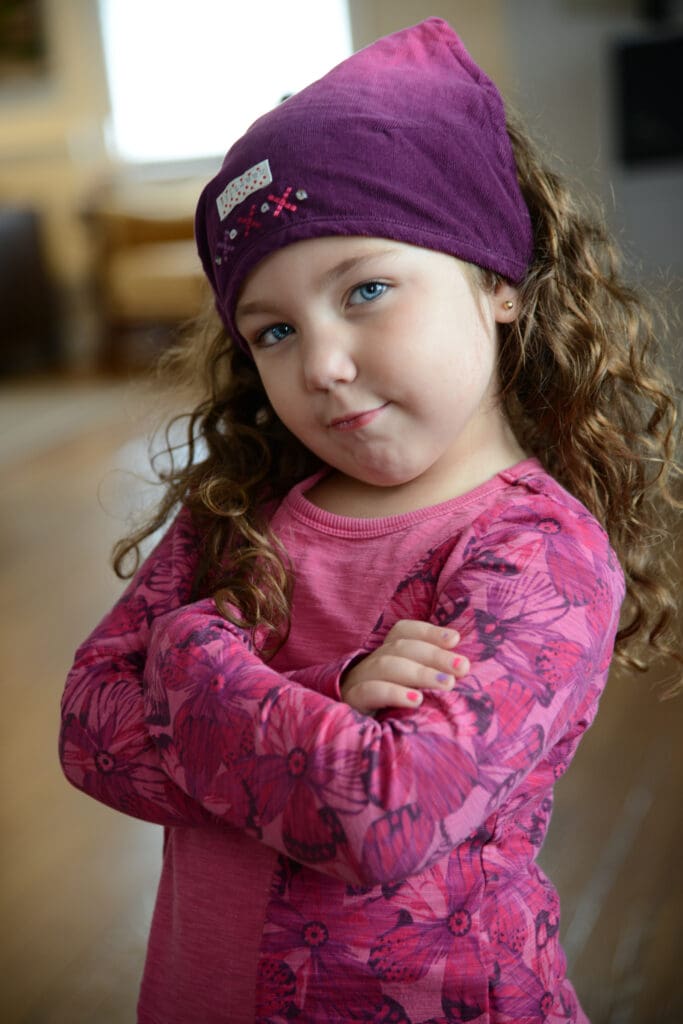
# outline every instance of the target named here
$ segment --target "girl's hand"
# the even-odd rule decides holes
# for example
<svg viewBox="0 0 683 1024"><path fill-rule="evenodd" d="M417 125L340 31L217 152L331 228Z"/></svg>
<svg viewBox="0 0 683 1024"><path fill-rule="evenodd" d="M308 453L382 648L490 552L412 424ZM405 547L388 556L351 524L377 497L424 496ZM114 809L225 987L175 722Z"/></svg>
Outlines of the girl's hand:
<svg viewBox="0 0 683 1024"><path fill-rule="evenodd" d="M418 707L424 699L421 691L430 689L444 691L453 689L455 679L468 673L470 666L467 658L454 654L453 649L460 640L459 632L417 620L400 620L390 630L382 646L357 663L344 674L341 686L342 700L363 714L387 707Z"/></svg>

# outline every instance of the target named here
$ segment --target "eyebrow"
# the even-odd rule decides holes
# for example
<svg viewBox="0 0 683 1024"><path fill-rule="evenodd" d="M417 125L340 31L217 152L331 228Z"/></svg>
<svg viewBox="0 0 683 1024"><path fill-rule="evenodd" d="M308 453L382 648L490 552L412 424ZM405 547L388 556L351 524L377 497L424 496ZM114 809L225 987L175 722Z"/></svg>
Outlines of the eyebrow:
<svg viewBox="0 0 683 1024"><path fill-rule="evenodd" d="M360 268L365 264L378 258L397 255L397 249L382 249L350 257L339 262L323 273L318 280L318 285L323 289L336 281L350 271ZM235 311L235 319L255 314L269 314L275 312L266 300L262 301L257 299L251 302L238 302Z"/></svg>

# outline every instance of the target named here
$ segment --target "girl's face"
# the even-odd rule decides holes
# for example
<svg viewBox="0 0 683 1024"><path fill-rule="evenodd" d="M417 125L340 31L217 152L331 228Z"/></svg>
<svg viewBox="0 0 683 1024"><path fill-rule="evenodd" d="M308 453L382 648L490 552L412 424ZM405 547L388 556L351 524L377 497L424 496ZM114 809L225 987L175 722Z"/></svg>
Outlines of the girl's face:
<svg viewBox="0 0 683 1024"><path fill-rule="evenodd" d="M389 487L397 498L397 511L433 504L470 489L522 456L496 403L497 321L514 319L516 309L505 309L505 301L516 303L516 289L503 284L490 294L476 288L471 270L450 255L383 239L352 237L325 237L295 243L266 257L249 275L239 297L235 319L241 334L248 342L267 395L278 417L300 441L339 473L335 479L356 492Z"/></svg>

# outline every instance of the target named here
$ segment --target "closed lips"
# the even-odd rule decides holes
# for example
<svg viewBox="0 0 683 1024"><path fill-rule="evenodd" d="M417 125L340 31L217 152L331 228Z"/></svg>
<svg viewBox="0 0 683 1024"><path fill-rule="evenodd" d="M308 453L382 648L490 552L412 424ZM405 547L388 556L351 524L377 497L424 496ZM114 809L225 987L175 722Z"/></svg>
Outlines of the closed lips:
<svg viewBox="0 0 683 1024"><path fill-rule="evenodd" d="M385 408L388 403L384 404L373 409L357 412L351 412L343 416L337 417L330 422L329 426L333 428L342 428L345 426L363 425L371 419L378 413Z"/></svg>

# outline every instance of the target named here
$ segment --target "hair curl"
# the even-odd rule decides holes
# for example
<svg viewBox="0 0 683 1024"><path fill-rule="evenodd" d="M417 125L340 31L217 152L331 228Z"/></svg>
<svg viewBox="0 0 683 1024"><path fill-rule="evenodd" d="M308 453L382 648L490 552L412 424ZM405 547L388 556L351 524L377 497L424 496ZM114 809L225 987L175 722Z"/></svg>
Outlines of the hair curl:
<svg viewBox="0 0 683 1024"><path fill-rule="evenodd" d="M583 502L604 527L626 575L627 595L615 647L617 661L644 670L655 655L664 655L683 665L675 637L674 565L671 559L674 510L681 508L672 490L678 473L676 391L660 361L657 317L623 278L620 255L598 213L581 208L561 178L542 163L532 142L514 117L507 120L522 190L532 218L535 242L534 260L519 290L520 315L514 323L500 325L500 400L522 447L534 454L558 481ZM196 379L199 366L205 398L188 416L185 458L160 475L167 489L153 519L115 547L113 564L120 577L131 552L137 567L140 542L164 523L179 503L189 508L202 531L203 547L194 593L214 593L224 616L243 627L263 630L269 641L260 646L266 656L281 645L287 634L293 573L268 525L268 507L321 463L280 423L269 404L254 365L228 337L213 314L206 317L192 344L169 354L165 368ZM495 288L497 275L475 268L482 288ZM167 453L178 455L167 434Z"/></svg>
<svg viewBox="0 0 683 1024"><path fill-rule="evenodd" d="M221 613L230 621L253 632L259 626L259 647L264 657L274 654L285 641L288 631L293 576L284 551L268 525L268 510L298 482L322 466L321 462L287 430L272 410L254 364L228 336L210 302L192 329L190 339L165 353L158 366L159 377L198 391L205 396L190 413L175 416L165 429L165 448L156 455L166 457L167 466L156 473L166 490L152 517L113 547L113 567L120 578L130 578L139 566L141 542L162 526L180 505L189 509L203 541L192 596L214 595ZM171 438L177 425L184 425L185 443L179 444Z"/></svg>

